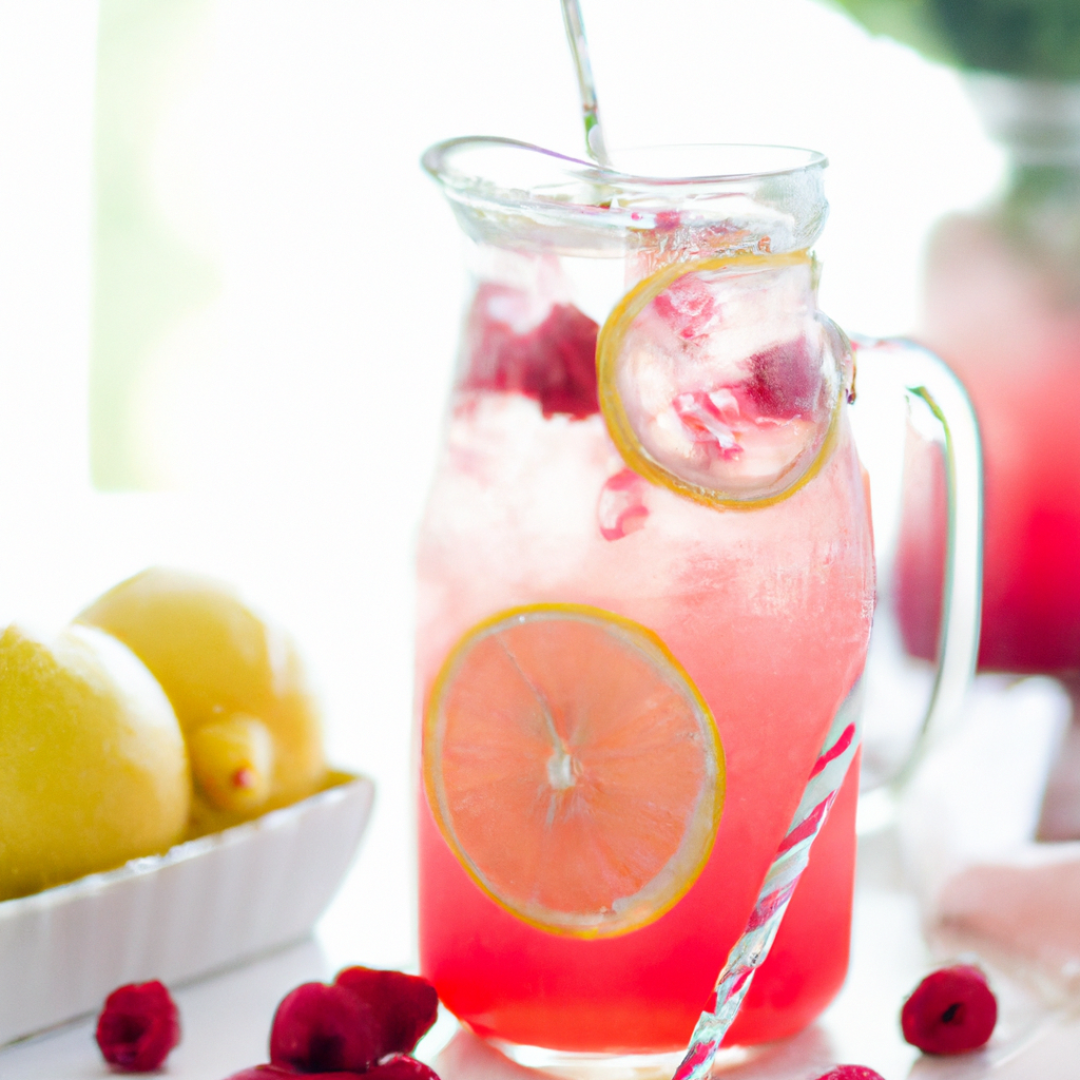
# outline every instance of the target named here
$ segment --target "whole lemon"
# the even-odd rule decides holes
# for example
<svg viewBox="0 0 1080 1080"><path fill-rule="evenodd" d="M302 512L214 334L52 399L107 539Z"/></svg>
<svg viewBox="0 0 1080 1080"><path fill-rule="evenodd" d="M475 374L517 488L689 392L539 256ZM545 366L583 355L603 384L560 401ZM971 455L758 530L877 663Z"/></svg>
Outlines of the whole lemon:
<svg viewBox="0 0 1080 1080"><path fill-rule="evenodd" d="M149 671L124 645L91 627L70 627L48 640L12 624L0 636L0 900L23 895L166 850L183 836L189 815L190 783L186 747L172 707Z"/></svg>
<svg viewBox="0 0 1080 1080"><path fill-rule="evenodd" d="M82 612L78 621L98 626L124 642L149 667L171 701L187 741L194 779L193 830L198 833L224 827L310 795L323 784L326 774L319 714L294 643L285 633L256 614L231 589L213 579L179 570L151 568L115 586Z"/></svg>

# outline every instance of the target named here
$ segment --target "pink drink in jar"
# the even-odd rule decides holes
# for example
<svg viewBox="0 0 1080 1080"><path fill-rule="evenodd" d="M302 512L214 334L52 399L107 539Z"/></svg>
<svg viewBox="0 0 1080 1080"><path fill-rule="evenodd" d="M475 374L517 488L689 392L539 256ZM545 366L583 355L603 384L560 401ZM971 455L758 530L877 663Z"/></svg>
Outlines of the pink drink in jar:
<svg viewBox="0 0 1080 1080"><path fill-rule="evenodd" d="M816 318L813 262L805 253L824 220L820 156L779 151L760 174L664 185L661 181L582 175L585 166L509 143L476 139L437 146L425 158L471 238L475 279L445 442L420 537L417 677L424 777L419 803L421 967L451 1011L482 1036L567 1051L642 1053L683 1049L729 951L744 929L766 872L788 827L833 717L862 671L873 609L874 573L868 499L844 409L850 387L850 353ZM528 860L541 825L561 828L610 779L573 740L589 725L583 707L550 694L511 636L545 619L545 633L574 636L580 618L613 629L613 669L578 655L583 701L619 693L621 654L657 648L655 666L715 728L724 791L708 849L673 896L630 926L618 921L618 901L583 930L530 914L530 897L544 890L489 865L500 850L522 864L569 876L565 861L593 858L581 845ZM808 1025L840 988L848 964L857 769L851 771L795 894L773 950L757 976L729 1038L753 1044L789 1035ZM506 794L523 778L492 779L512 758L492 717L512 726L508 698L536 703L555 745L529 797ZM678 785L662 746L620 766L642 804L653 804ZM597 383L597 332L603 320L620 331L640 354L631 367ZM620 434L599 407L605 393L627 405L631 435ZM672 483L641 467L625 445L637 432L658 471L672 465ZM464 731L489 733L451 763L449 746ZM727 478L736 496L700 494L713 474ZM509 810L531 799L544 811L518 821ZM625 294L652 288L631 317ZM472 662L487 641L492 657ZM677 479L685 450L687 485Z"/></svg>

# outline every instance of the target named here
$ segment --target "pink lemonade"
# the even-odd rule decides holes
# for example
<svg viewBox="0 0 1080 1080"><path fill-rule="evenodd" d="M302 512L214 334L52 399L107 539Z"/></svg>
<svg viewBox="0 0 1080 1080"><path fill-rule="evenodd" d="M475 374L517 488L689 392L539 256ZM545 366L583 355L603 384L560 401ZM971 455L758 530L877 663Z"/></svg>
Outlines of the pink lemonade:
<svg viewBox="0 0 1080 1080"><path fill-rule="evenodd" d="M815 164L771 183L770 198L788 182L811 222L804 234L771 205L763 209L768 234L745 208L736 222L708 207L700 228L689 215L616 212L609 188L599 208L578 191L560 203L530 202L520 211L502 191L478 184L453 203L475 244L473 293L440 464L428 503L418 551L417 701L422 732L419 856L421 966L447 1008L481 1036L564 1051L647 1054L684 1049L729 951L745 928L763 879L790 823L834 717L863 669L874 602L873 548L867 494L843 404L849 383L824 373L807 248L825 216ZM656 654L652 675L686 691L657 724L694 713L716 736L722 805L702 856L671 896L633 924L618 922L583 933L532 917L509 871L507 892L478 870L469 849L503 836L509 864L526 866L536 822L509 807L548 806L546 823L575 814L574 793L604 786L566 731L589 728L584 701L623 692L619 652L565 658L580 675L581 703L537 681L537 664L503 642L503 674L481 683L478 641L554 611L612 626ZM758 973L728 1041L755 1044L793 1034L814 1020L839 989L847 967L854 861L855 767L814 847L770 956ZM634 392L597 374L597 330L635 282L668 281L674 263L699 256L703 253L792 251L778 271L759 274L721 262L659 291L634 324L646 393L631 406L663 416L650 430L657 460L682 438L699 470L771 471L807 445L819 447L791 489L738 507L710 504L628 467L626 447L616 445L603 397ZM484 766L483 781L456 793L472 815L469 840L450 826L444 797L442 709L446 732L483 728L489 742L469 751ZM518 724L506 697L529 701L553 743L523 799L521 776L496 774L506 763L503 728ZM622 754L619 777L634 777L625 825L681 787L657 756ZM674 391L649 366L660 338L684 350L735 350L702 364ZM429 168L447 189L457 182L455 144L443 144ZM551 875L564 875L559 850L548 851ZM562 862L587 849L565 846Z"/></svg>
<svg viewBox="0 0 1080 1080"><path fill-rule="evenodd" d="M800 491L774 506L751 512L718 512L641 481L631 483L599 416L543 415L541 403L521 392L461 388L456 398L445 458L429 505L420 548L419 682L425 697L452 646L472 627L499 610L546 601L586 604L633 619L660 635L694 681L715 715L727 762L728 796L712 856L697 882L672 910L647 927L609 940L582 940L543 932L516 918L476 887L435 827L426 803L420 808L421 965L449 1009L480 1033L520 1043L589 1051L660 1051L684 1044L728 952L746 922L767 867L781 840L832 717L861 670L869 631L873 592L870 528L860 468L846 430L821 473ZM809 1023L838 990L846 970L854 849L853 813L856 784L854 774L796 893L773 955L758 975L732 1037L755 1043L788 1035ZM619 494L629 507L604 512Z"/></svg>
<svg viewBox="0 0 1080 1080"><path fill-rule="evenodd" d="M925 337L962 380L971 397L982 431L985 466L985 541L983 623L978 664L985 669L1063 674L1080 670L1080 424L1080 309L1066 287L1068 279L1014 246L990 218L956 217L943 224L935 241L928 274ZM899 611L907 647L918 656L933 657L936 646L944 555L944 483L929 461L923 461L917 486L926 505L921 513L913 513L901 546Z"/></svg>

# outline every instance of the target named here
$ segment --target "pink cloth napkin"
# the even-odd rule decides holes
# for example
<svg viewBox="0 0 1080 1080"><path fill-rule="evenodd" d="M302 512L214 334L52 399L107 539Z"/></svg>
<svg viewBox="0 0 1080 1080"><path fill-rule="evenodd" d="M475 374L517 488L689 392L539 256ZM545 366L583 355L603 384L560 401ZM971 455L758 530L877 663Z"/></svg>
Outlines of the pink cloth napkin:
<svg viewBox="0 0 1080 1080"><path fill-rule="evenodd" d="M1020 855L1011 863L972 865L947 880L940 893L935 914L935 929L962 945L973 947L1013 967L1021 964L1069 993L1080 989L1080 843L1033 845L1026 858Z"/></svg>

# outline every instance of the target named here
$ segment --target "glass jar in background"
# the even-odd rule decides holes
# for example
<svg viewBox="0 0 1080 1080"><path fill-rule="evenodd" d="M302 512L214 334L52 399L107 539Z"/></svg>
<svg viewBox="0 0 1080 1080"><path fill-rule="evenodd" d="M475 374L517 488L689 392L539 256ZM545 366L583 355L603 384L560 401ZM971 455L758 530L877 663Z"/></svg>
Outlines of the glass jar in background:
<svg viewBox="0 0 1080 1080"><path fill-rule="evenodd" d="M985 460L986 516L983 618L979 663L981 669L1055 674L1075 681L1080 667L1080 426L1075 420L1080 411L1080 84L1050 83L989 74L968 75L967 82L991 133L1007 148L1012 162L1010 185L998 201L978 214L957 214L942 220L931 241L925 281L925 313L920 337L949 363L970 393L981 428ZM906 644L918 656L934 655L941 573L940 530L907 535L899 559L899 614ZM911 497L923 496L928 511L909 516L912 522L941 519L941 484L928 457L921 466L926 482L911 485Z"/></svg>

